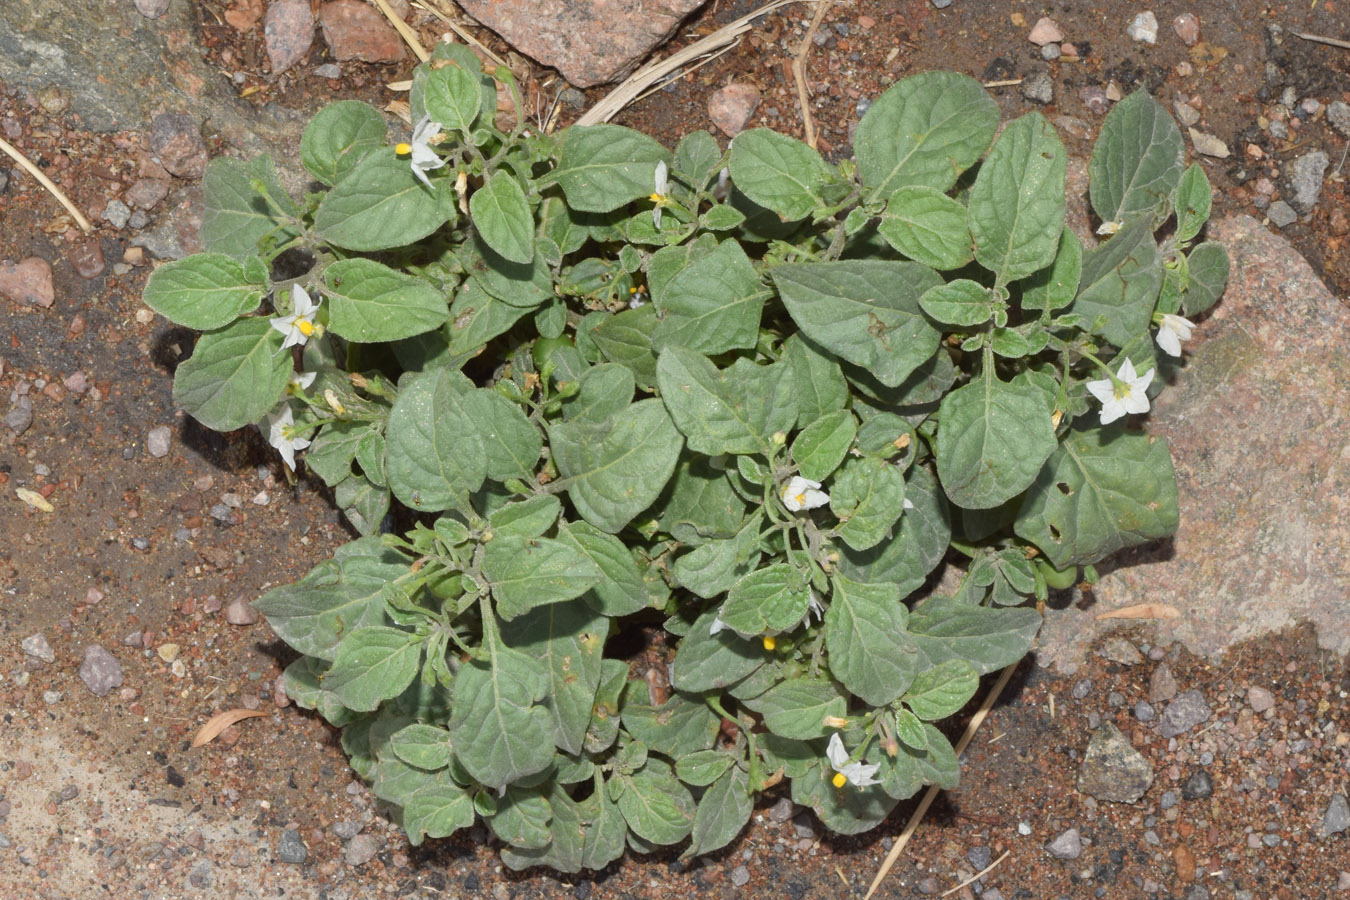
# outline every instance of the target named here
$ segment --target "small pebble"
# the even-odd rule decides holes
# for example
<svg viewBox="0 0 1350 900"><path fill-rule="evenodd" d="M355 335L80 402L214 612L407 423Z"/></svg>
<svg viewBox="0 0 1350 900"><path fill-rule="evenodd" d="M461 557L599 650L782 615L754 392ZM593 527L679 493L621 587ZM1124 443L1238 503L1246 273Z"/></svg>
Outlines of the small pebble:
<svg viewBox="0 0 1350 900"><path fill-rule="evenodd" d="M1326 112L1327 119L1334 129L1346 137L1350 137L1350 103L1338 100L1328 105Z"/></svg>
<svg viewBox="0 0 1350 900"><path fill-rule="evenodd" d="M1275 698L1272 692L1265 688L1258 686L1251 686L1247 693L1247 703L1255 713L1263 713L1275 705Z"/></svg>
<svg viewBox="0 0 1350 900"><path fill-rule="evenodd" d="M121 685L123 680L122 666L113 655L100 645L94 644L85 649L84 660L78 671L80 678L95 695L101 697L106 696L112 689Z"/></svg>
<svg viewBox="0 0 1350 900"><path fill-rule="evenodd" d="M366 834L358 834L351 839L347 846L345 857L345 861L348 866L357 867L364 865L377 855L379 848L375 838Z"/></svg>
<svg viewBox="0 0 1350 900"><path fill-rule="evenodd" d="M244 596L238 596L226 607L225 612L226 621L231 625L246 626L255 624L260 616Z"/></svg>
<svg viewBox="0 0 1350 900"><path fill-rule="evenodd" d="M1165 663L1158 666L1154 671L1150 679L1150 683L1148 699L1151 703L1157 703L1169 701L1176 697L1178 688L1174 677L1169 667Z"/></svg>
<svg viewBox="0 0 1350 900"><path fill-rule="evenodd" d="M1092 685L1091 679L1082 679L1075 683L1071 691L1071 698L1080 700L1086 698L1090 692Z"/></svg>
<svg viewBox="0 0 1350 900"><path fill-rule="evenodd" d="M1047 851L1055 858L1068 860L1077 859L1082 853L1082 843L1079 831L1075 828L1069 828L1047 846Z"/></svg>
<svg viewBox="0 0 1350 900"><path fill-rule="evenodd" d="M1027 77L1022 84L1022 93L1025 98L1033 102L1046 105L1053 101L1053 81L1047 72L1037 72Z"/></svg>
<svg viewBox="0 0 1350 900"><path fill-rule="evenodd" d="M60 691L43 691L43 700L46 705L55 705L61 702L63 695Z"/></svg>
<svg viewBox="0 0 1350 900"><path fill-rule="evenodd" d="M151 429L147 434L147 450L153 458L163 458L169 453L172 435L171 428L162 425Z"/></svg>
<svg viewBox="0 0 1350 900"><path fill-rule="evenodd" d="M796 813L796 807L789 797L780 797L778 801L767 811L768 818L773 822L781 824L791 819Z"/></svg>
<svg viewBox="0 0 1350 900"><path fill-rule="evenodd" d="M1159 721L1159 734L1165 738L1172 738L1185 733L1209 719L1212 712L1200 691L1192 690L1179 694L1164 711Z"/></svg>
<svg viewBox="0 0 1350 900"><path fill-rule="evenodd" d="M314 72L317 76L330 79L338 79L341 75L341 71L340 66L336 63L328 63L315 67Z"/></svg>
<svg viewBox="0 0 1350 900"><path fill-rule="evenodd" d="M1111 107L1105 91L1100 85L1089 85L1080 89L1079 96L1087 109L1095 115L1102 115Z"/></svg>
<svg viewBox="0 0 1350 900"><path fill-rule="evenodd" d="M982 870L990 864L992 857L991 849L985 845L968 849L966 856L971 865L977 870Z"/></svg>
<svg viewBox="0 0 1350 900"><path fill-rule="evenodd" d="M1049 61L1053 61L1059 59L1062 55L1062 51L1059 44L1047 44L1041 48L1041 55L1044 60Z"/></svg>
<svg viewBox="0 0 1350 900"><path fill-rule="evenodd" d="M341 840L348 841L360 834L363 829L363 825L356 821L345 820L335 823L332 827L333 833Z"/></svg>
<svg viewBox="0 0 1350 900"><path fill-rule="evenodd" d="M45 663L52 663L56 660L54 652L43 635L39 633L22 640L20 646L24 653Z"/></svg>
<svg viewBox="0 0 1350 900"><path fill-rule="evenodd" d="M1188 777L1182 787L1182 798L1189 801L1211 798L1213 792L1213 786L1211 777L1205 770L1200 770Z"/></svg>
<svg viewBox="0 0 1350 900"><path fill-rule="evenodd" d="M1135 704L1134 713L1137 720L1141 722L1150 722L1155 719L1156 714L1153 706L1146 701L1140 700Z"/></svg>
<svg viewBox="0 0 1350 900"><path fill-rule="evenodd" d="M1157 19L1153 12L1147 11L1135 16L1127 30L1127 34L1135 41L1153 44L1157 43L1158 24Z"/></svg>
<svg viewBox="0 0 1350 900"><path fill-rule="evenodd" d="M1160 801L1160 805L1163 810L1167 810L1177 805L1179 801L1178 795L1173 791L1169 790L1164 792L1161 796Z"/></svg>
<svg viewBox="0 0 1350 900"><path fill-rule="evenodd" d="M33 415L31 401L28 396L20 396L4 417L4 423L16 436L21 435L30 427L33 421Z"/></svg>
<svg viewBox="0 0 1350 900"><path fill-rule="evenodd" d="M1345 794L1335 794L1332 798L1325 812L1322 829L1323 836L1327 837L1350 829L1350 805Z"/></svg>
<svg viewBox="0 0 1350 900"><path fill-rule="evenodd" d="M742 864L734 868L730 874L730 880L732 884L738 887L743 886L748 883L750 876L748 868Z"/></svg>
<svg viewBox="0 0 1350 900"><path fill-rule="evenodd" d="M1298 215L1292 207L1283 200L1278 200L1271 203L1267 211L1267 217L1271 223L1280 228L1284 228L1295 223L1298 219Z"/></svg>
<svg viewBox="0 0 1350 900"><path fill-rule="evenodd" d="M1059 25L1052 19L1048 17L1041 17L1035 24L1028 35L1028 41L1042 47L1052 44L1058 44L1064 40L1065 36Z"/></svg>
<svg viewBox="0 0 1350 900"><path fill-rule="evenodd" d="M115 199L108 202L103 211L103 219L119 230L126 226L131 214L130 208L120 200Z"/></svg>
<svg viewBox="0 0 1350 900"><path fill-rule="evenodd" d="M1200 22L1192 13L1187 12L1174 18L1172 25L1174 31L1186 46L1194 46L1199 39Z"/></svg>
<svg viewBox="0 0 1350 900"><path fill-rule="evenodd" d="M301 864L307 860L308 851L300 837L299 832L293 829L284 829L277 845L277 857L282 863Z"/></svg>

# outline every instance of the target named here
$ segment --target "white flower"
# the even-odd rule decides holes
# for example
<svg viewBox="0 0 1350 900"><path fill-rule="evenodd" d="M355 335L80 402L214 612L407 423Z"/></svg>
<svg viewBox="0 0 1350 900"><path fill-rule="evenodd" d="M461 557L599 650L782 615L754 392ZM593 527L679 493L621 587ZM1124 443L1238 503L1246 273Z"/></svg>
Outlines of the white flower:
<svg viewBox="0 0 1350 900"><path fill-rule="evenodd" d="M278 409L267 414L268 441L281 455L288 468L295 470L295 451L307 448L311 443L309 439L295 435L293 416L290 406L284 404Z"/></svg>
<svg viewBox="0 0 1350 900"><path fill-rule="evenodd" d="M656 165L654 183L655 189L649 198L655 205L652 212L653 216L654 227L659 230L661 225L662 209L669 201L668 190L668 166L663 160Z"/></svg>
<svg viewBox="0 0 1350 900"><path fill-rule="evenodd" d="M271 326L286 336L282 349L305 344L310 336L315 333L318 327L314 321L314 316L318 309L318 305L300 285L293 285L292 292L293 310L292 314L271 319Z"/></svg>
<svg viewBox="0 0 1350 900"><path fill-rule="evenodd" d="M630 299L628 305L630 309L636 309L646 304L646 290L640 287L630 288Z"/></svg>
<svg viewBox="0 0 1350 900"><path fill-rule="evenodd" d="M721 200L725 199L729 191L729 168L725 167L720 170L716 184L712 192L714 199Z"/></svg>
<svg viewBox="0 0 1350 900"><path fill-rule="evenodd" d="M1183 317L1172 314L1163 314L1156 340L1159 347L1170 356L1181 357L1181 342L1191 339L1194 323Z"/></svg>
<svg viewBox="0 0 1350 900"><path fill-rule="evenodd" d="M819 490L821 483L798 476L794 476L782 490L781 498L785 506L791 511L807 510L823 506L829 502L828 494Z"/></svg>
<svg viewBox="0 0 1350 900"><path fill-rule="evenodd" d="M410 144L398 144L395 151L401 155L411 153L411 165L413 174L429 188L433 187L425 174L426 171L440 168L446 164L446 160L442 158L431 148L430 144L440 133L442 123L431 121L430 115L425 115L415 128Z"/></svg>
<svg viewBox="0 0 1350 900"><path fill-rule="evenodd" d="M809 620L810 617L813 613L818 621L822 621L825 610L823 605L813 591L809 591L809 601L808 610L805 618Z"/></svg>
<svg viewBox="0 0 1350 900"><path fill-rule="evenodd" d="M1151 369L1142 376L1138 375L1131 361L1127 358L1122 362L1115 380L1105 379L1087 382L1086 387L1102 404L1100 416L1101 424L1106 425L1127 414L1148 412L1150 406L1146 391L1154 376L1156 369Z"/></svg>
<svg viewBox="0 0 1350 900"><path fill-rule="evenodd" d="M728 627L726 625L719 617L715 617L709 628L709 636L714 635Z"/></svg>
<svg viewBox="0 0 1350 900"><path fill-rule="evenodd" d="M1114 221L1106 221L1101 224L1095 232L1099 235L1109 236L1118 233L1124 223L1118 219Z"/></svg>
<svg viewBox="0 0 1350 900"><path fill-rule="evenodd" d="M302 372L297 373L293 372L288 381L287 390L297 394L302 393L309 388L317 376L317 373L311 372L306 373Z"/></svg>
<svg viewBox="0 0 1350 900"><path fill-rule="evenodd" d="M849 755L843 744L838 732L832 735L827 747L827 756L832 767L838 773L834 779L835 787L842 787L845 781L861 788L879 784L882 782L874 777L879 768L879 765L865 765L861 761L849 762Z"/></svg>

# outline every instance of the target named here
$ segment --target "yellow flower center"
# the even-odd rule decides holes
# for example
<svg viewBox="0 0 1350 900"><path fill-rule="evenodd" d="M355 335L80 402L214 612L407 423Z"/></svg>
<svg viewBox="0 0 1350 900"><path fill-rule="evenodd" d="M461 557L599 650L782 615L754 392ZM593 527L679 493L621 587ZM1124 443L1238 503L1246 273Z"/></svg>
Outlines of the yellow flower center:
<svg viewBox="0 0 1350 900"><path fill-rule="evenodd" d="M312 336L315 330L314 324L306 319L296 319L295 326L300 333L306 337Z"/></svg>
<svg viewBox="0 0 1350 900"><path fill-rule="evenodd" d="M799 505L805 505L806 501L806 494L803 492L795 495L795 502Z"/></svg>
<svg viewBox="0 0 1350 900"><path fill-rule="evenodd" d="M835 788L840 789L844 787L847 782L847 779L845 775L841 773L836 773L832 779L832 783Z"/></svg>
<svg viewBox="0 0 1350 900"><path fill-rule="evenodd" d="M659 193L654 192L648 197L651 201L661 207L669 202L667 196Z"/></svg>
<svg viewBox="0 0 1350 900"><path fill-rule="evenodd" d="M411 153L412 149L411 145L407 143L398 143L395 148L396 154L401 155L407 155Z"/></svg>
<svg viewBox="0 0 1350 900"><path fill-rule="evenodd" d="M776 638L772 636L764 636L762 639L763 646L766 651L773 651L776 646Z"/></svg>

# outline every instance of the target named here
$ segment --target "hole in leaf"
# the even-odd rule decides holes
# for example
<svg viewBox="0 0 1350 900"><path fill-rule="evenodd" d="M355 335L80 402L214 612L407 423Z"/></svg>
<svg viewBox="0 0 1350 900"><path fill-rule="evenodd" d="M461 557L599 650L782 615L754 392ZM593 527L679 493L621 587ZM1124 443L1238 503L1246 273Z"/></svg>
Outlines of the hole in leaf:
<svg viewBox="0 0 1350 900"><path fill-rule="evenodd" d="M1048 525L1048 529L1052 539L1058 544L1061 540L1061 532L1053 525Z"/></svg>
<svg viewBox="0 0 1350 900"><path fill-rule="evenodd" d="M1070 496L1074 493L1072 489L1066 482L1058 482L1056 486L1060 493L1066 496Z"/></svg>

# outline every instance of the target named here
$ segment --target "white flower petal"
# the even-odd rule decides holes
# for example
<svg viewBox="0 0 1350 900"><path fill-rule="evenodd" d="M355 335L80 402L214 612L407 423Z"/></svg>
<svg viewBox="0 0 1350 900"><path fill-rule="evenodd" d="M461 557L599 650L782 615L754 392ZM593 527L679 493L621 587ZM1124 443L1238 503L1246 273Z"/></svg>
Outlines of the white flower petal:
<svg viewBox="0 0 1350 900"><path fill-rule="evenodd" d="M1115 395L1114 383L1109 379L1103 379L1086 382L1085 387L1100 403L1107 404L1114 402L1116 398Z"/></svg>
<svg viewBox="0 0 1350 900"><path fill-rule="evenodd" d="M665 161L659 161L656 166L655 171L655 193L663 195L668 191L668 167Z"/></svg>
<svg viewBox="0 0 1350 900"><path fill-rule="evenodd" d="M714 635L727 628L726 624L718 617L715 617L709 628L709 635Z"/></svg>
<svg viewBox="0 0 1350 900"><path fill-rule="evenodd" d="M858 788L867 787L880 784L882 782L874 777L880 765L866 765L860 762L855 762L837 770L844 775L848 781Z"/></svg>
<svg viewBox="0 0 1350 900"><path fill-rule="evenodd" d="M833 768L839 770L848 763L848 753L843 744L839 733L835 732L831 737L827 747L827 757Z"/></svg>
<svg viewBox="0 0 1350 900"><path fill-rule="evenodd" d="M1164 352L1173 357L1181 357L1181 348L1180 339L1177 333L1164 324L1158 331L1155 338L1157 344Z"/></svg>

